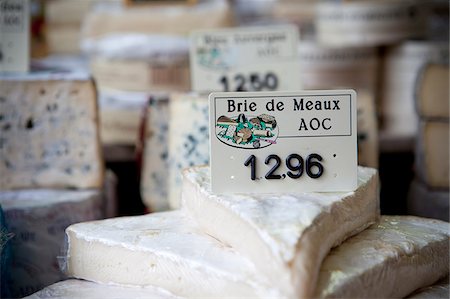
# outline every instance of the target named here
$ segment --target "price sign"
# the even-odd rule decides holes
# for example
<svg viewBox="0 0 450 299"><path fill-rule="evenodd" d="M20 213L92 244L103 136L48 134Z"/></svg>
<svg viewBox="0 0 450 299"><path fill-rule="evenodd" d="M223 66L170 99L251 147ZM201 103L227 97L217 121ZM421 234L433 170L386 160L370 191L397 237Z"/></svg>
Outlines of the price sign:
<svg viewBox="0 0 450 299"><path fill-rule="evenodd" d="M202 92L219 91L263 91L286 90L298 90L300 86L300 69L298 65L298 29L293 26L273 26L271 27L257 27L200 31L195 31L191 36L191 43L190 54L192 86L194 91Z"/></svg>
<svg viewBox="0 0 450 299"><path fill-rule="evenodd" d="M29 25L29 20L30 16L29 9L29 4L28 0L0 0L0 72L27 72L29 68Z"/></svg>
<svg viewBox="0 0 450 299"><path fill-rule="evenodd" d="M211 176L213 193L226 193L329 192L352 191L357 188L357 134L356 93L352 90L329 90L324 91L274 92L219 92L210 94L209 100L210 108Z"/></svg>

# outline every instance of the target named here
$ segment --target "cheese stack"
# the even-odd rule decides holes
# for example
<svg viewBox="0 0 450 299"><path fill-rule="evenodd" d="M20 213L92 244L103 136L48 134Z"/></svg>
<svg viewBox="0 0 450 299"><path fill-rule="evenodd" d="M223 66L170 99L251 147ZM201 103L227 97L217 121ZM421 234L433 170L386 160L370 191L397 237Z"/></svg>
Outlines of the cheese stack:
<svg viewBox="0 0 450 299"><path fill-rule="evenodd" d="M51 54L75 54L80 52L81 25L86 14L97 4L104 2L115 5L119 5L121 0L85 0L81 1L69 0L53 0L45 2L45 12L46 34L48 49Z"/></svg>
<svg viewBox="0 0 450 299"><path fill-rule="evenodd" d="M277 22L295 24L299 29L300 37L301 35L303 39L306 36L313 36L315 32L314 23L315 15L317 6L319 1L315 0L278 0L273 2L273 7L271 7L271 19Z"/></svg>
<svg viewBox="0 0 450 299"><path fill-rule="evenodd" d="M448 85L449 79L449 68L448 64L440 64L432 63L424 66L420 72L417 80L416 99L417 111L420 119L418 137L416 143L416 154L415 167L417 180L413 182L410 191L409 206L410 212L421 216L436 217L448 221L449 193L449 170L450 166L449 159L449 89Z"/></svg>
<svg viewBox="0 0 450 299"><path fill-rule="evenodd" d="M417 289L431 284L448 275L448 263L449 239L448 224L440 221L410 217L382 217L379 223L363 230L378 219L378 181L375 169L358 167L358 187L355 192L341 193L256 194L224 195L211 194L208 167L196 167L184 171L183 210L76 224L67 229L68 240L67 269L70 276L100 283L147 287L151 285L164 288L175 295L187 298L211 297L224 298L236 297L255 298L275 297L279 298L328 297L403 297ZM330 248L340 244L347 239L343 244L330 252ZM413 268L415 273L414 279L410 275Z"/></svg>
<svg viewBox="0 0 450 299"><path fill-rule="evenodd" d="M414 95L416 88L416 83L419 72L423 65L431 61L438 62L448 60L448 54L449 48L447 42L409 41L394 47L387 48L384 58L382 75L380 105L380 109L382 125L381 129L386 136L407 137L412 138L417 132L417 128L416 124L418 119L414 107Z"/></svg>
<svg viewBox="0 0 450 299"><path fill-rule="evenodd" d="M104 206L101 189L104 181L104 170L99 139L97 102L94 82L84 73L59 73L52 70L19 75L2 75L0 83L0 126L1 130L0 149L0 203L5 211L7 226L15 236L11 241L13 248L12 265L9 284L13 296L22 296L27 295L62 278L62 274L58 267L57 257L64 240L64 228L73 223L102 218Z"/></svg>
<svg viewBox="0 0 450 299"><path fill-rule="evenodd" d="M317 36L320 43L327 45L342 46L374 46L394 44L405 39L421 37L425 34L425 22L427 14L420 1L414 0L399 0L389 1L367 0L353 0L344 2L328 1L324 1L319 4L317 8L316 23Z"/></svg>

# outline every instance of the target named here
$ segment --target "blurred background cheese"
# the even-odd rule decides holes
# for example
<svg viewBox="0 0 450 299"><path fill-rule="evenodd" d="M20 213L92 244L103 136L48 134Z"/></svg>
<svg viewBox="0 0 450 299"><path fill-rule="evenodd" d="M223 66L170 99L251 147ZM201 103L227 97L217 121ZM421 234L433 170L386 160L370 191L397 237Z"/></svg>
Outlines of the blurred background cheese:
<svg viewBox="0 0 450 299"><path fill-rule="evenodd" d="M169 114L170 112L169 131L169 148L168 146L169 172L168 192L169 206L173 209L180 207L182 180L181 171L185 168L197 165L207 165L209 162L209 115L208 96L195 93L177 93L170 95Z"/></svg>
<svg viewBox="0 0 450 299"><path fill-rule="evenodd" d="M2 150L0 154L0 189L30 188L39 187L65 187L80 188L101 187L103 182L103 163L99 140L97 100L95 87L91 79L85 74L66 74L62 73L56 74L40 72L30 75L0 76L0 87L2 91L0 109L2 116L0 120L2 136L0 146Z"/></svg>
<svg viewBox="0 0 450 299"><path fill-rule="evenodd" d="M4 210L6 224L9 231L15 236L10 240L12 256L8 286L10 287L12 297L21 297L37 291L44 287L65 277L59 267L58 257L63 256L62 248L65 240L64 233L65 228L74 223L103 218L101 190L83 190L77 191L71 190L30 189L17 191L0 191L0 204Z"/></svg>

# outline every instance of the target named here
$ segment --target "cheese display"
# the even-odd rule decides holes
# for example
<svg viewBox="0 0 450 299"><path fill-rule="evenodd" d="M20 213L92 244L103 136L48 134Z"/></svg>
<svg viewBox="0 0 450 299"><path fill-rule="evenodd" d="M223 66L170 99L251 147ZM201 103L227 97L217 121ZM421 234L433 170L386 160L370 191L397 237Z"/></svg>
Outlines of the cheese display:
<svg viewBox="0 0 450 299"><path fill-rule="evenodd" d="M215 28L228 27L232 25L233 21L230 9L228 3L224 0L203 1L195 5L181 5L177 6L171 5L137 6L127 8L107 7L103 7L95 9L88 14L84 20L82 31L82 38L94 38L106 35L112 33L137 33L186 36L193 30L205 28Z"/></svg>
<svg viewBox="0 0 450 299"><path fill-rule="evenodd" d="M259 272L267 277L279 287L287 297L308 297L313 295L321 262L332 247L338 245L347 238L359 232L375 221L379 217L378 180L376 169L358 167L358 187L356 191L347 193L309 193L287 194L268 194L264 195L248 194L220 195L211 193L209 167L195 167L187 169L183 172L184 180L183 184L182 205L197 222L205 232L231 246L254 262Z"/></svg>
<svg viewBox="0 0 450 299"><path fill-rule="evenodd" d="M84 74L72 73L66 74L49 72L35 73L24 75L0 75L0 128L1 132L0 145L0 189L8 189L46 187L98 188L102 186L104 173L99 139L98 124L98 115L96 99L96 91L92 80Z"/></svg>
<svg viewBox="0 0 450 299"><path fill-rule="evenodd" d="M206 165L209 161L209 111L207 95L202 95L194 93L184 94L179 93L170 95L170 101L169 142L169 179L168 186L169 204L171 208L178 208L180 204L182 181L181 171L185 168L197 165Z"/></svg>
<svg viewBox="0 0 450 299"><path fill-rule="evenodd" d="M441 188L449 190L449 169L450 165L449 160L449 122L447 118L447 121L423 121L420 125L417 143L416 158L416 175L422 179L430 188Z"/></svg>
<svg viewBox="0 0 450 299"><path fill-rule="evenodd" d="M431 189L424 183L416 179L414 179L410 186L407 202L408 214L444 220L445 221L449 221L450 198L450 194L449 190L435 190Z"/></svg>
<svg viewBox="0 0 450 299"><path fill-rule="evenodd" d="M125 299L129 298L138 299L147 299L151 298L160 299L175 299L180 298L163 289L150 286L142 287L121 286L100 284L81 280L70 279L56 283L41 290L29 296L24 298L25 299L88 299L108 298L111 299Z"/></svg>
<svg viewBox="0 0 450 299"><path fill-rule="evenodd" d="M301 72L301 84L303 89L319 89L342 88L352 88L358 90L367 90L374 93L377 86L377 68L378 60L376 48L346 47L326 47L314 41L302 40L298 47Z"/></svg>
<svg viewBox="0 0 450 299"><path fill-rule="evenodd" d="M117 33L95 38L85 39L82 43L83 52L89 55L91 62L91 69L100 89L114 89L134 91L161 92L186 91L190 88L189 63L189 47L187 38L174 35L154 35L134 33L121 34Z"/></svg>
<svg viewBox="0 0 450 299"><path fill-rule="evenodd" d="M441 64L429 63L421 70L417 80L416 93L416 99L417 111L420 117L427 118L449 118L449 90L448 86L449 82L449 64Z"/></svg>
<svg viewBox="0 0 450 299"><path fill-rule="evenodd" d="M323 262L320 272L317 290L315 297L320 298L402 298L419 288L430 285L447 275L449 271L449 228L448 223L436 220L407 216L382 216L380 222L374 225L346 241L338 247L332 250Z"/></svg>
<svg viewBox="0 0 450 299"><path fill-rule="evenodd" d="M448 60L448 54L449 50L448 43L443 42L410 41L394 47L388 48L385 54L384 61L384 65L382 74L381 104L380 111L382 119L382 130L388 132L392 135L397 136L414 136L417 131L417 117L415 107L415 99L416 83L421 69L423 65L431 61L438 62Z"/></svg>
<svg viewBox="0 0 450 299"><path fill-rule="evenodd" d="M126 217L76 224L69 227L66 232L68 236L67 271L70 276L101 283L111 283L127 285L152 285L166 289L176 295L189 298L208 297L220 298L225 297L247 297L280 296L271 286L256 276L256 271L252 263L240 255L232 248L201 231L192 220L181 211L172 211L134 217Z"/></svg>
<svg viewBox="0 0 450 299"><path fill-rule="evenodd" d="M324 1L319 4L317 8L316 26L317 34L320 43L324 44L340 46L373 46L393 44L402 40L409 38L423 36L425 33L425 26L426 10L421 7L419 1L397 0L393 1L359 0L353 0L344 2Z"/></svg>
<svg viewBox="0 0 450 299"><path fill-rule="evenodd" d="M314 29L314 21L315 13L318 1L312 0L304 0L300 1L274 1L273 6L270 10L271 12L271 19L281 22L286 22L297 25L299 29L300 36L306 36L313 35Z"/></svg>
<svg viewBox="0 0 450 299"><path fill-rule="evenodd" d="M102 145L130 145L134 146L138 140L141 116L145 108L149 97L148 93L132 92L127 92L114 90L101 90L99 94L100 127Z"/></svg>
<svg viewBox="0 0 450 299"><path fill-rule="evenodd" d="M415 299L445 299L449 298L450 294L450 289L448 276L447 278L439 282L434 285L418 290L406 298Z"/></svg>
<svg viewBox="0 0 450 299"><path fill-rule="evenodd" d="M146 114L144 134L144 145L142 163L143 163L140 188L141 192L141 197L147 208L151 211L163 211L169 209L168 192L168 180L169 172L168 165L169 121L169 100L167 96L151 96Z"/></svg>
<svg viewBox="0 0 450 299"><path fill-rule="evenodd" d="M12 261L10 274L11 280L9 284L12 296L19 297L31 294L52 283L56 282L64 277L58 266L58 256L62 255L61 249L65 241L64 231L69 225L79 222L99 219L103 217L101 192L93 190L80 191L70 190L63 190L32 189L16 191L0 191L0 204L4 210L6 223L10 232L15 236L10 240L12 256Z"/></svg>

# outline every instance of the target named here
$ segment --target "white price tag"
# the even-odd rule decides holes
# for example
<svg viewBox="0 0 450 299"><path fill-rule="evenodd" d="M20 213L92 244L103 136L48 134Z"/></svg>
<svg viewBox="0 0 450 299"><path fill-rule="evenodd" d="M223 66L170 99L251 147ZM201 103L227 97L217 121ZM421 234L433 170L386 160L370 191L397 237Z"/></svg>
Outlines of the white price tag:
<svg viewBox="0 0 450 299"><path fill-rule="evenodd" d="M218 193L331 192L338 191L354 191L357 186L357 134L356 93L352 90L333 90L317 91L279 92L220 92L209 94L210 111L211 173L212 191Z"/></svg>
<svg viewBox="0 0 450 299"><path fill-rule="evenodd" d="M5 72L27 72L29 69L29 34L30 28L29 21L30 17L28 0L0 0L0 71Z"/></svg>
<svg viewBox="0 0 450 299"><path fill-rule="evenodd" d="M273 26L269 27L256 27L200 31L196 31L191 34L191 43L190 54L192 89L198 92L223 91L260 91L283 90L298 90L300 86L300 69L298 63L298 29L293 26Z"/></svg>

